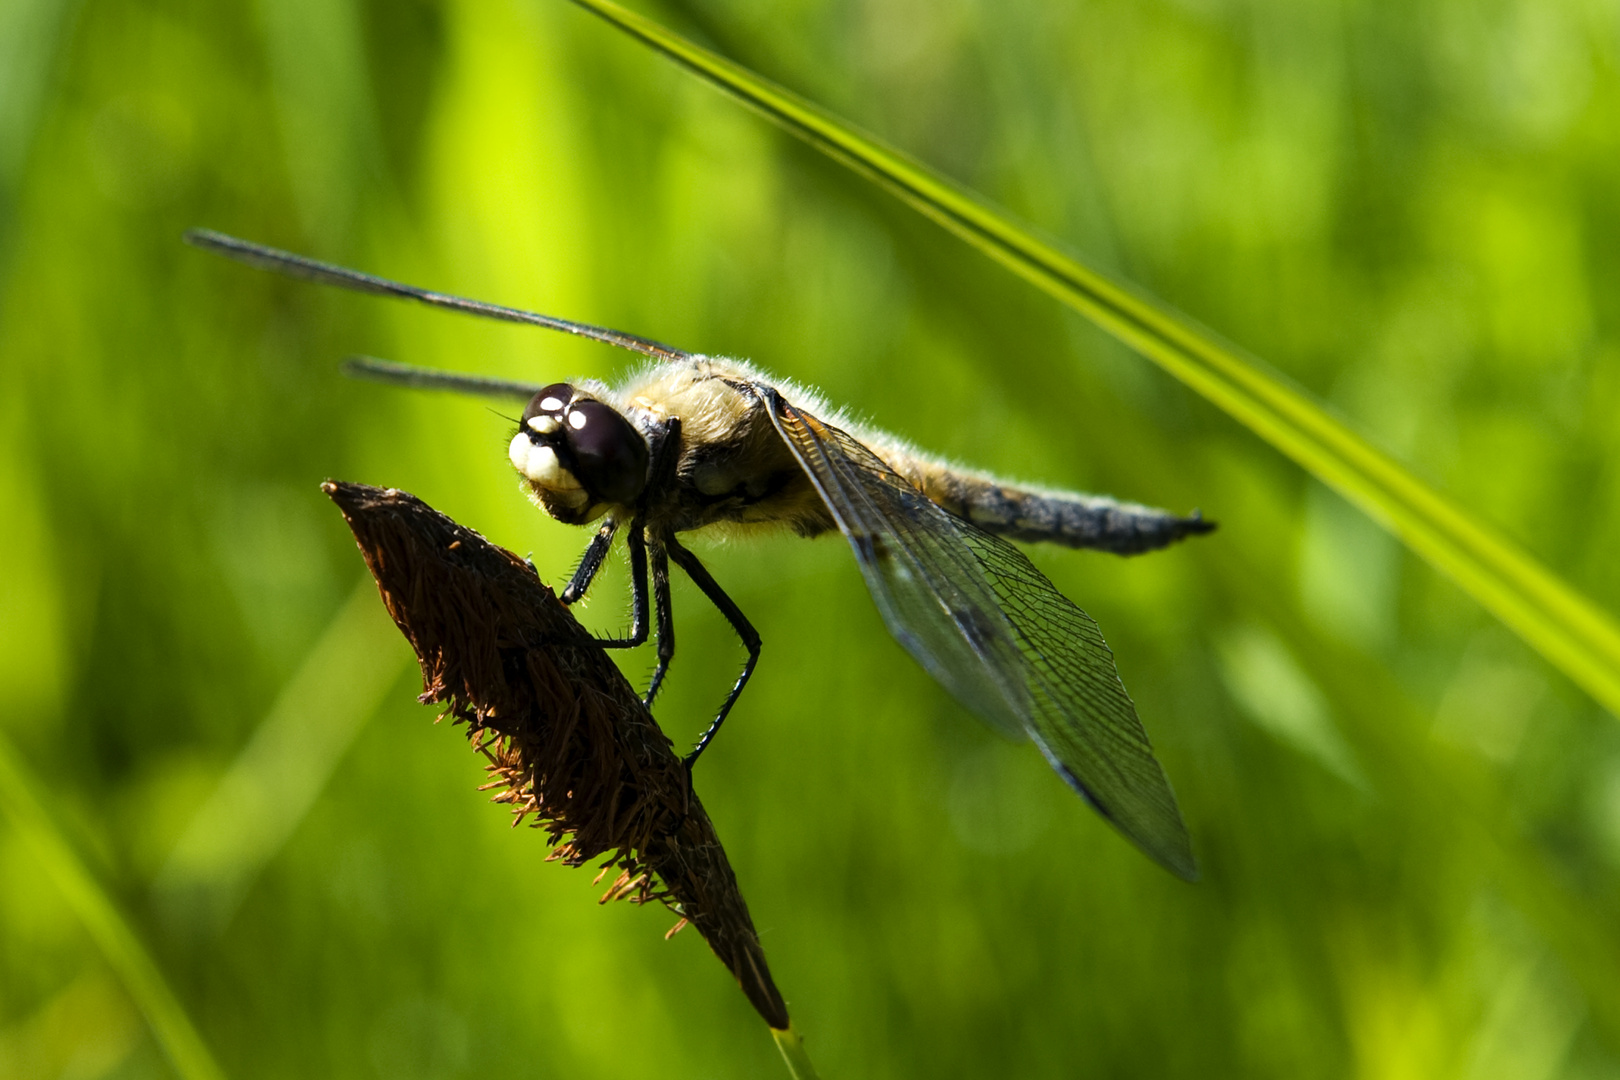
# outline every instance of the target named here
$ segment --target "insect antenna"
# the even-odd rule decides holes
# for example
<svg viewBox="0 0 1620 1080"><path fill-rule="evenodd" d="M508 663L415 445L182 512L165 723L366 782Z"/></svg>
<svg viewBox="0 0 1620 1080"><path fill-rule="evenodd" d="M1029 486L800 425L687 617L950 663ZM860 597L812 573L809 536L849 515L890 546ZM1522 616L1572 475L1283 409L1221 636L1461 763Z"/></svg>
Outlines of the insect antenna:
<svg viewBox="0 0 1620 1080"><path fill-rule="evenodd" d="M255 267L271 270L298 278L354 291L414 300L431 306L501 321L538 326L606 343L664 360L685 359L690 353L628 333L411 286L204 229L190 229L184 235L186 242Z"/></svg>

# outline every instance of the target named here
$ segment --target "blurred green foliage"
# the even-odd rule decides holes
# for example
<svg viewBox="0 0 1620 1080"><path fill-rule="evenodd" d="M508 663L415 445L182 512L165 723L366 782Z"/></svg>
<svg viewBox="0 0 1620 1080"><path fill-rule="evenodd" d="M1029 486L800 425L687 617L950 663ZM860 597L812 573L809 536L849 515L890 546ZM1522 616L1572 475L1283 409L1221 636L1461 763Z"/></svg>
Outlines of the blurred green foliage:
<svg viewBox="0 0 1620 1080"><path fill-rule="evenodd" d="M1005 745L960 712L885 634L840 540L709 547L703 555L767 641L761 671L697 775L811 1053L825 1076L1587 1077L1620 1070L1620 728L1451 586L1220 413L882 194L568 4L5 0L0 6L0 673L0 729L39 779L56 822L127 912L229 1076L781 1075L758 1019L693 933L662 942L667 912L595 905L589 876L543 864L543 845L477 796L478 759L417 705L405 650L372 600L345 528L315 486L327 475L405 487L562 577L585 538L529 508L502 459L509 423L478 403L341 382L335 360L349 352L530 379L623 373L627 361L603 348L279 280L182 247L183 228L205 225L426 285L625 328L696 350L748 356L933 449L1015 475L1210 514L1224 526L1213 538L1138 560L1035 550L1031 556L1102 624L1184 805L1205 877L1188 887L1151 865L1081 806L1029 748ZM1620 9L1613 1L1088 0L1084 3L689 1L653 13L905 147L1272 361L1610 610L1620 608L1620 426ZM12 822L0 819L0 1076L168 1076L143 1018ZM718 614L677 584L680 653L658 715L678 741L698 734L742 657ZM624 621L623 576L601 582L587 618L604 630Z"/></svg>

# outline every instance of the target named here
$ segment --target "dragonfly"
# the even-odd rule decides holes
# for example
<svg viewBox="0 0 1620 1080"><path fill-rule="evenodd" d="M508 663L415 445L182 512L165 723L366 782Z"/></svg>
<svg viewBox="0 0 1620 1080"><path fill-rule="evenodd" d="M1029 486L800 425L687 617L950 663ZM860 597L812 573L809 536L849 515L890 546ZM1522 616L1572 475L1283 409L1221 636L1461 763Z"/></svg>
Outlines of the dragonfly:
<svg viewBox="0 0 1620 1080"><path fill-rule="evenodd" d="M628 635L597 640L605 648L634 648L655 640L656 663L644 701L650 709L676 652L669 566L682 570L731 625L748 653L744 666L712 722L685 760L689 768L712 742L757 667L762 639L744 614L679 536L705 530L742 535L781 528L805 538L838 531L847 540L876 607L892 635L960 704L1005 735L1032 741L1059 776L1139 849L1177 876L1195 881L1198 868L1177 802L1097 623L1059 591L1009 539L1135 555L1215 529L1197 510L1186 516L1105 497L1018 485L929 456L899 438L850 420L806 387L772 378L746 362L684 351L634 334L411 286L207 230L190 230L186 241L241 262L309 281L572 334L639 353L647 363L618 387L592 380L543 384L467 375L359 356L345 362L347 374L394 384L526 401L507 454L530 498L553 519L596 530L560 599L570 605L583 598L622 533L630 566L632 613Z"/></svg>

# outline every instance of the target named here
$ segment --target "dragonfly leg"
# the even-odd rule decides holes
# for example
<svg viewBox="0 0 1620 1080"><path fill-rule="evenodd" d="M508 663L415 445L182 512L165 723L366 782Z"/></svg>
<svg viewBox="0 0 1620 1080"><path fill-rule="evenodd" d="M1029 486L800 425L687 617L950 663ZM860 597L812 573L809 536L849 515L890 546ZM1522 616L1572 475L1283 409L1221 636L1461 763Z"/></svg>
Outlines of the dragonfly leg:
<svg viewBox="0 0 1620 1080"><path fill-rule="evenodd" d="M675 650L675 639L670 595L668 554L663 542L654 540L651 545L651 577L654 613L656 623L657 663L642 704L650 709L667 672Z"/></svg>
<svg viewBox="0 0 1620 1080"><path fill-rule="evenodd" d="M662 540L669 556L692 580L726 618L748 650L748 658L740 675L710 726L684 760L689 771L713 739L751 676L759 658L762 642L756 630L695 556L670 536Z"/></svg>
<svg viewBox="0 0 1620 1080"><path fill-rule="evenodd" d="M558 597L564 605L571 605L582 598L597 574L611 548L618 523L609 517L600 527L583 554L580 563L568 584Z"/></svg>
<svg viewBox="0 0 1620 1080"><path fill-rule="evenodd" d="M632 596L632 626L629 636L616 638L595 638L596 644L605 649L633 648L644 644L648 638L648 565L644 525L639 517L631 523L627 533L627 546L630 557ZM566 604L577 601L594 576L611 545L614 525L609 523L603 525L587 550L576 573L560 599Z"/></svg>

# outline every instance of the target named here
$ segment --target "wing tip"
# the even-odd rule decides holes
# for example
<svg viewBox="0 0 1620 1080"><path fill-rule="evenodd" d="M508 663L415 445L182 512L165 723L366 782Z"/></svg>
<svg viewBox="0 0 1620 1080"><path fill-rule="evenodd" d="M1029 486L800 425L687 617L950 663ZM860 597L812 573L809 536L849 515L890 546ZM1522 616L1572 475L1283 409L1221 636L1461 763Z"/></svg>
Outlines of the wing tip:
<svg viewBox="0 0 1620 1080"><path fill-rule="evenodd" d="M187 245L207 250L226 253L238 250L243 246L243 242L232 236L215 230L201 227L192 227L184 230L180 239Z"/></svg>
<svg viewBox="0 0 1620 1080"><path fill-rule="evenodd" d="M1156 861L1163 867L1179 879L1190 884L1197 884L1201 878L1201 872L1196 860L1192 854L1189 845L1185 852L1177 852L1177 861L1172 861L1162 855L1155 855Z"/></svg>
<svg viewBox="0 0 1620 1080"><path fill-rule="evenodd" d="M1198 883L1201 874L1191 847L1191 840L1173 796L1165 780L1165 791L1169 798L1169 811L1173 824L1155 835L1133 828L1101 804L1069 768L1052 754L1043 740L1036 738L1035 742L1055 770L1084 801L1144 854L1164 869L1185 882Z"/></svg>

